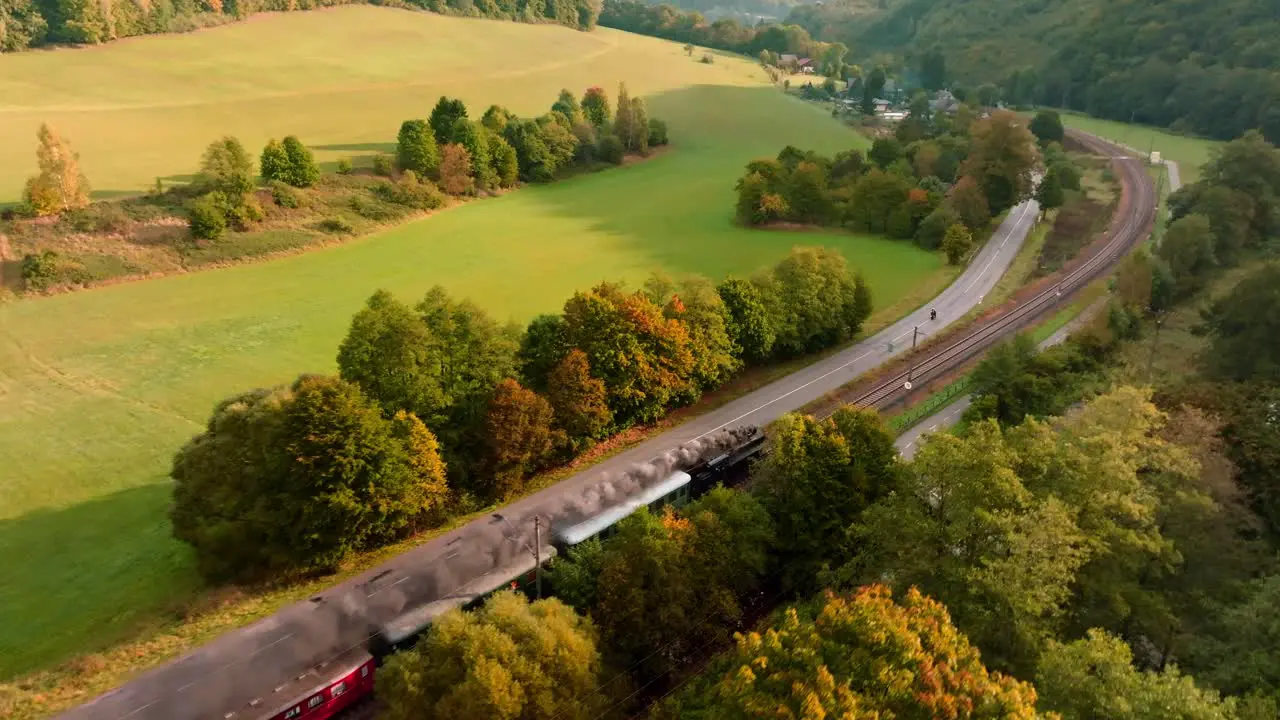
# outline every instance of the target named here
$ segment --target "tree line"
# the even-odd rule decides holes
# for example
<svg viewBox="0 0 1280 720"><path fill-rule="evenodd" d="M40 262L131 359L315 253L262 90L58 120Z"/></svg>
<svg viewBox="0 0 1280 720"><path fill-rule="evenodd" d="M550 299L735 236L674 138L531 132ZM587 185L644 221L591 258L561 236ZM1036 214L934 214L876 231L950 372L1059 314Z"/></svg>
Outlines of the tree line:
<svg viewBox="0 0 1280 720"><path fill-rule="evenodd" d="M256 13L298 11L361 2L357 0L206 0L110 0L103 2L84 0L4 0L0 5L0 52L11 52L57 44L98 44L122 38L151 34L192 31L204 27L238 21ZM442 14L536 23L554 23L581 30L594 28L601 11L600 0L391 0L371 4L430 11Z"/></svg>
<svg viewBox="0 0 1280 720"><path fill-rule="evenodd" d="M910 239L926 250L942 249L953 264L961 261L973 246L972 234L985 229L993 216L1034 195L1046 211L1064 204L1064 188L1079 190L1079 173L1061 149L1062 128L1032 124L1031 129L1013 113L999 112L978 120L965 105L953 117L932 111L927 98L921 94L914 99L908 117L897 127L895 136L877 138L867 153L849 149L829 158L787 146L775 159L752 161L737 184L736 218L746 226L788 222L847 228L856 232L882 233L897 239ZM1044 179L1037 188L1032 174L1047 165Z"/></svg>
<svg viewBox="0 0 1280 720"><path fill-rule="evenodd" d="M179 451L174 462L173 534L194 547L202 574L212 582L331 570L353 553L397 539L488 502L520 494L529 475L564 462L615 432L652 422L724 384L744 368L815 352L853 339L872 310L870 287L832 249L798 248L774 266L748 278L731 277L716 285L706 278L654 276L636 291L608 282L574 294L558 314L537 316L526 327L499 323L474 304L434 287L415 306L378 291L356 315L337 352L338 377L302 377L290 386L255 390L228 398L216 407L205 430Z"/></svg>

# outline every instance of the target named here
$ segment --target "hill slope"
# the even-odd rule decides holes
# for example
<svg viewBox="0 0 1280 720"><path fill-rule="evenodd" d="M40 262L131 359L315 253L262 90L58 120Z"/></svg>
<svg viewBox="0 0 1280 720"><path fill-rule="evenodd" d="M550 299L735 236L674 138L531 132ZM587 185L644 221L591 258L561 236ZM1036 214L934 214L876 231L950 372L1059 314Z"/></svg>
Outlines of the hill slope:
<svg viewBox="0 0 1280 720"><path fill-rule="evenodd" d="M864 58L882 51L912 59L935 47L944 51L953 80L972 86L986 81L1002 85L1007 101L1065 106L1113 119L1132 120L1220 138L1235 137L1247 129L1260 128L1273 140L1280 138L1280 18L1273 0L982 0L839 0L796 8L788 18L822 40L843 42Z"/></svg>

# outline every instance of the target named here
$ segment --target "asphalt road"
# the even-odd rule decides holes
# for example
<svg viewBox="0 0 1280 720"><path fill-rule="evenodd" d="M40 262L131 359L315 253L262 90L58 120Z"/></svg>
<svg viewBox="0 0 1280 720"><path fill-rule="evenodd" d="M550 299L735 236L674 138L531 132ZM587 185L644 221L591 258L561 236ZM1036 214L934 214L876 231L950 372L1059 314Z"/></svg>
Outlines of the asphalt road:
<svg viewBox="0 0 1280 720"><path fill-rule="evenodd" d="M564 515L566 502L690 441L705 441L725 429L751 425L761 426L828 393L911 348L913 328L919 326L922 339L956 321L981 304L1008 267L1040 214L1034 201L1015 207L963 274L933 301L872 337L656 437L542 491L501 509L503 519L484 518L394 558L377 568L245 628L224 635L181 658L144 673L126 685L60 716L69 720L173 720L179 718L252 718L287 698L273 698L273 690L307 668L366 641L371 623L386 621L408 603L426 602L528 548L535 514L552 523ZM937 320L929 320L930 309L937 309ZM261 698L261 705L250 709L249 702Z"/></svg>
<svg viewBox="0 0 1280 720"><path fill-rule="evenodd" d="M971 404L972 396L966 395L949 404L930 416L925 418L899 436L894 443L903 458L909 460L913 458L923 438L929 434L956 424ZM1089 319L1105 305L1106 298L1102 298L1089 306L1069 322L1043 341L1037 346L1042 350L1065 341L1068 336Z"/></svg>

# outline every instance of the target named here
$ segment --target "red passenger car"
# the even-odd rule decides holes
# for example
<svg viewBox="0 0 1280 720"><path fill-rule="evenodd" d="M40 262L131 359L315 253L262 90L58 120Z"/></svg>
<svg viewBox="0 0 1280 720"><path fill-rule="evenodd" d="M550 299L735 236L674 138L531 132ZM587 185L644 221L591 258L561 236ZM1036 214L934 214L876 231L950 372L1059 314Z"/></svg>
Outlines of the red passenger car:
<svg viewBox="0 0 1280 720"><path fill-rule="evenodd" d="M373 692L375 663L373 657L361 646L321 665L314 667L274 690L271 695L254 701L249 712L228 713L227 720L239 717L255 720L325 720L369 697Z"/></svg>

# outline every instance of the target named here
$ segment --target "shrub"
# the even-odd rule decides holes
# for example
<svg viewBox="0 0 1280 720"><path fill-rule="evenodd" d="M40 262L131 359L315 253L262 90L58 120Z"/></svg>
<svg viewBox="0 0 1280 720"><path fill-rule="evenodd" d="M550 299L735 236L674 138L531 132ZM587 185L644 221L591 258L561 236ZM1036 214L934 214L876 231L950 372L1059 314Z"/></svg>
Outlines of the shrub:
<svg viewBox="0 0 1280 720"><path fill-rule="evenodd" d="M704 53L700 59L700 63L705 64L714 64L714 57L709 53Z"/></svg>
<svg viewBox="0 0 1280 720"><path fill-rule="evenodd" d="M313 155L297 137L292 135L284 137L283 144L283 149L286 155L288 164L288 171L286 176L280 179L295 187L309 187L315 184L320 178L320 171L315 163Z"/></svg>
<svg viewBox="0 0 1280 720"><path fill-rule="evenodd" d="M404 214L402 210L390 202L384 202L378 199L357 196L351 199L349 206L358 216L377 222L384 222L400 217ZM374 187L373 191L375 195L380 195L383 191L384 186L392 186L392 183L387 182ZM384 192L393 192L389 189Z"/></svg>
<svg viewBox="0 0 1280 720"><path fill-rule="evenodd" d="M273 180L270 184L270 188L274 202L278 205L285 208L295 209L301 207L303 203L302 195L293 187L285 182L278 180Z"/></svg>
<svg viewBox="0 0 1280 720"><path fill-rule="evenodd" d="M262 151L259 162L260 166L260 173L263 179L269 182L285 182L289 174L289 159L283 146L273 138L267 144Z"/></svg>
<svg viewBox="0 0 1280 720"><path fill-rule="evenodd" d="M663 146L668 144L668 129L665 122L656 118L649 119L649 138L648 142L650 146Z"/></svg>
<svg viewBox="0 0 1280 720"><path fill-rule="evenodd" d="M28 254L22 260L21 271L26 287L32 289L45 289L53 282L57 275L59 258L58 253L51 250L46 250L39 254Z"/></svg>
<svg viewBox="0 0 1280 720"><path fill-rule="evenodd" d="M89 207L68 212L64 217L76 232L118 232L127 228L133 220L120 205L113 203L100 203Z"/></svg>
<svg viewBox="0 0 1280 720"><path fill-rule="evenodd" d="M325 232L336 234L350 234L354 232L354 227L350 221L344 216L339 216L326 219L319 223L319 229Z"/></svg>
<svg viewBox="0 0 1280 720"><path fill-rule="evenodd" d="M424 177L434 175L438 167L440 158L436 137L424 120L410 120L403 123L399 131L397 143L397 162L400 170L411 170Z"/></svg>
<svg viewBox="0 0 1280 720"><path fill-rule="evenodd" d="M597 154L600 159L615 165L621 165L624 155L624 149L622 141L616 136L611 134L605 134L600 139Z"/></svg>
<svg viewBox="0 0 1280 720"><path fill-rule="evenodd" d="M416 174L411 171L406 171L399 181L379 183L371 188L374 195L383 202L423 210L430 210L440 207L445 199L433 182L419 180ZM357 208L357 212L370 219L387 219L370 216Z"/></svg>
<svg viewBox="0 0 1280 720"><path fill-rule="evenodd" d="M395 166L395 160L391 155L385 154L379 154L373 157L372 168L376 175L384 177L390 177L394 174Z"/></svg>
<svg viewBox="0 0 1280 720"><path fill-rule="evenodd" d="M245 230L249 228L251 224L263 220L264 212L262 206L254 195L245 195L236 203L225 202L224 206L227 220L238 229Z"/></svg>
<svg viewBox="0 0 1280 720"><path fill-rule="evenodd" d="M191 233L194 238L206 240L216 240L225 232L227 224L227 210L224 195L215 191L207 194L198 199L191 205L189 213L189 222Z"/></svg>
<svg viewBox="0 0 1280 720"><path fill-rule="evenodd" d="M353 167L351 160L347 158L340 158L336 164L336 170L339 175L348 175L352 173Z"/></svg>

